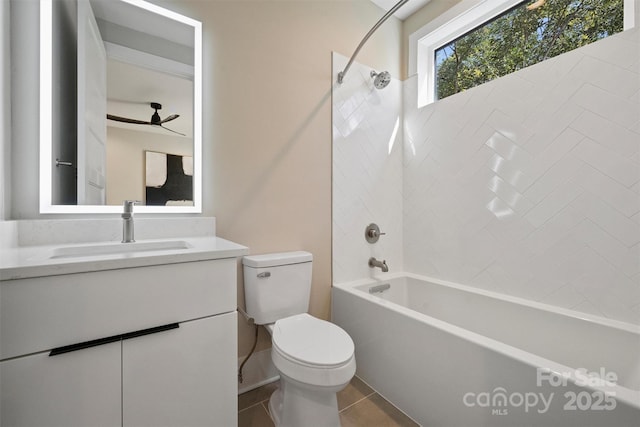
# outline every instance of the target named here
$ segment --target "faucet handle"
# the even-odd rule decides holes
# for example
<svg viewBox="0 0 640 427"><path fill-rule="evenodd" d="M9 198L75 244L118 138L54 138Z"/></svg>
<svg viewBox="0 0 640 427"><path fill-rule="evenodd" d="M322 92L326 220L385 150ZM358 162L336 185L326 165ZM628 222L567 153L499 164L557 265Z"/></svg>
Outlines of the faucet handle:
<svg viewBox="0 0 640 427"><path fill-rule="evenodd" d="M132 213L133 211L133 206L136 204L141 203L140 201L136 200L124 200L123 205L125 215L127 213Z"/></svg>
<svg viewBox="0 0 640 427"><path fill-rule="evenodd" d="M371 223L366 227L365 232L365 237L366 241L370 243L374 243L378 241L380 236L387 234L383 232L380 232L380 230L377 224L373 223Z"/></svg>

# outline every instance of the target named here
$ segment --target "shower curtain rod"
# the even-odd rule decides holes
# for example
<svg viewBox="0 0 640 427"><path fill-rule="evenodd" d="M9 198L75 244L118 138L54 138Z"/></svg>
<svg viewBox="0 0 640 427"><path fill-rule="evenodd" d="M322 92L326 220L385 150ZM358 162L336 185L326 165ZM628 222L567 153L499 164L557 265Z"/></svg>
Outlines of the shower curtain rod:
<svg viewBox="0 0 640 427"><path fill-rule="evenodd" d="M393 6L371 29L365 36L357 47L343 71L339 72L338 74L337 83L342 84L345 75L352 64L355 58L363 46L373 33L394 13L402 6L410 0L401 0Z"/></svg>

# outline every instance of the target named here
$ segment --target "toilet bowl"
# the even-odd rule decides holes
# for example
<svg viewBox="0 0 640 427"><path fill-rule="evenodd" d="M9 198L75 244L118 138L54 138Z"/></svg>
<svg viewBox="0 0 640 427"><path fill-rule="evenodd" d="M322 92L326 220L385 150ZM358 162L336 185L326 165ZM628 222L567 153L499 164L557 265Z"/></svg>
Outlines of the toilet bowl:
<svg viewBox="0 0 640 427"><path fill-rule="evenodd" d="M272 396L269 403L270 412L277 426L340 426L336 393L346 387L355 373L354 344L348 334L336 325L316 318L304 313L279 320L267 328L272 333L272 360L281 376L281 387Z"/></svg>
<svg viewBox="0 0 640 427"><path fill-rule="evenodd" d="M267 328L272 338L272 360L280 375L280 386L272 395L269 402L269 409L276 426L289 427L309 426L320 427L340 427L336 393L346 387L355 374L356 366L353 341L347 333L335 324L313 317L307 313L311 278L311 254L303 251L247 257L243 258L245 291L247 313Z"/></svg>

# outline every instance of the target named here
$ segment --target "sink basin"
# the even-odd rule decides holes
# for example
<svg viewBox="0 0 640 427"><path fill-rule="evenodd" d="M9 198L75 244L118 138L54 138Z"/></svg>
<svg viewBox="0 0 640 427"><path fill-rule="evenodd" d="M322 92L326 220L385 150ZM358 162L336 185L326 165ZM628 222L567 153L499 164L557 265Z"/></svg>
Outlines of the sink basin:
<svg viewBox="0 0 640 427"><path fill-rule="evenodd" d="M142 242L120 243L111 242L102 244L64 247L54 249L50 259L86 257L105 255L129 254L159 251L174 250L185 250L191 247L186 241L178 240L170 240L166 241L156 241Z"/></svg>

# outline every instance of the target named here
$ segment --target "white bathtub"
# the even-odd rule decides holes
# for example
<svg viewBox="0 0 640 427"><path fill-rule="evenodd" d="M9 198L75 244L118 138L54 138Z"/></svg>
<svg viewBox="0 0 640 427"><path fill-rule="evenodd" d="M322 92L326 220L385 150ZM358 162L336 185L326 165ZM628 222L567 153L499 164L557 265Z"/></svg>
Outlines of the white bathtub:
<svg viewBox="0 0 640 427"><path fill-rule="evenodd" d="M405 274L388 280L369 280L333 285L332 319L349 333L356 344L357 374L387 399L420 424L428 427L447 426L458 427L493 426L608 426L640 426L640 327L412 274ZM369 288L388 284L389 289L371 294Z"/></svg>

